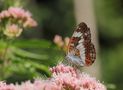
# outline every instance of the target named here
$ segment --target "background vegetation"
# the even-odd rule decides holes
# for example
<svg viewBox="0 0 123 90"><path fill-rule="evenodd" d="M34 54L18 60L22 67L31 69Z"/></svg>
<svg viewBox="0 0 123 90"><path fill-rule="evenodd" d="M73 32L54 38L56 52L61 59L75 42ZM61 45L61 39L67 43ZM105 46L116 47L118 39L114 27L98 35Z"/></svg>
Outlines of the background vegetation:
<svg viewBox="0 0 123 90"><path fill-rule="evenodd" d="M119 90L123 89L123 77L122 79L123 74L123 70L121 69L123 64L123 24L123 1L121 0L107 0L109 1L103 0L95 0L95 7L97 19L97 22L99 34L100 48L100 53L102 65L103 73L102 71L103 79L105 82L114 84L116 87L115 90Z"/></svg>

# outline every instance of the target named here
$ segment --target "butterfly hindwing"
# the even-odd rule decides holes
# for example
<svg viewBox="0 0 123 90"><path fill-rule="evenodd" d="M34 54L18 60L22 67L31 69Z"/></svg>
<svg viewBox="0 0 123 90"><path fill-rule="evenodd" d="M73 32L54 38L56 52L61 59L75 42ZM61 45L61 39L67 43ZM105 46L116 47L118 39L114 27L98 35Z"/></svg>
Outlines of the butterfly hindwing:
<svg viewBox="0 0 123 90"><path fill-rule="evenodd" d="M91 42L89 45L85 45L85 49L86 47L85 52L86 54L85 55L86 59L85 60L87 66L88 66L94 63L94 62L96 58L96 52L93 44Z"/></svg>
<svg viewBox="0 0 123 90"><path fill-rule="evenodd" d="M96 56L96 54L94 46L91 42L91 37L90 30L85 23L83 23L83 22L79 24L75 30L69 42L68 47L67 56L66 56L69 63L70 61L73 65L80 66L88 66L92 64L95 60Z"/></svg>

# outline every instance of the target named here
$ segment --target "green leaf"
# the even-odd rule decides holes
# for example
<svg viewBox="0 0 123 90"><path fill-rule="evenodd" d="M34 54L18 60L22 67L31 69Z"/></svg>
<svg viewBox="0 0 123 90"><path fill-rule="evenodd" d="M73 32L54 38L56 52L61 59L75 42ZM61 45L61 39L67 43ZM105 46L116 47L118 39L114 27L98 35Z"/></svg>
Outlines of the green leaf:
<svg viewBox="0 0 123 90"><path fill-rule="evenodd" d="M48 59L48 56L46 55L40 55L26 51L15 47L12 47L11 49L13 53L19 56L26 58L34 59L43 60Z"/></svg>
<svg viewBox="0 0 123 90"><path fill-rule="evenodd" d="M37 63L35 62L29 61L30 64L36 68L47 73L48 75L52 74L49 72L49 68L46 66L42 64Z"/></svg>
<svg viewBox="0 0 123 90"><path fill-rule="evenodd" d="M21 48L49 48L50 47L52 43L48 41L44 40L35 39L27 40L26 40L22 39L24 40L17 40L16 43L15 41L13 45Z"/></svg>

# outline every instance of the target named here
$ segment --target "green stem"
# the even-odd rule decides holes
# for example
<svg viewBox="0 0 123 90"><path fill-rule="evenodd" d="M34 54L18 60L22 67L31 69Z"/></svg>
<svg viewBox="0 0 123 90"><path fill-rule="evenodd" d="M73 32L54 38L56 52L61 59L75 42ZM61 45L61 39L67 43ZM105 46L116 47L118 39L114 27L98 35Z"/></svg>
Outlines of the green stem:
<svg viewBox="0 0 123 90"><path fill-rule="evenodd" d="M1 79L4 79L5 77L5 72L6 74L5 69L8 63L8 59L6 58L7 54L10 44L9 40L8 42L6 42L5 50L4 51L2 57L3 62L1 66Z"/></svg>
<svg viewBox="0 0 123 90"><path fill-rule="evenodd" d="M9 47L9 43L7 43L5 49L3 53L2 59L5 60L6 59L6 55Z"/></svg>

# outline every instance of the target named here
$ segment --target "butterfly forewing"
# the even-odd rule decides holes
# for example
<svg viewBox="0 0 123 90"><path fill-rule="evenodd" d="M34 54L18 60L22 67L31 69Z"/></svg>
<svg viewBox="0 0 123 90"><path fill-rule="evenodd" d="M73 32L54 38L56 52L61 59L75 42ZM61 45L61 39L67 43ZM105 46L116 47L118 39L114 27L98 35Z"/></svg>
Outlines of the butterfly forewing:
<svg viewBox="0 0 123 90"><path fill-rule="evenodd" d="M85 23L83 23L83 22L79 24L75 30L69 42L68 47L67 56L66 56L69 63L70 61L73 65L78 66L88 66L92 64L95 60L96 58L96 54L94 46L91 42L91 37L90 30Z"/></svg>

